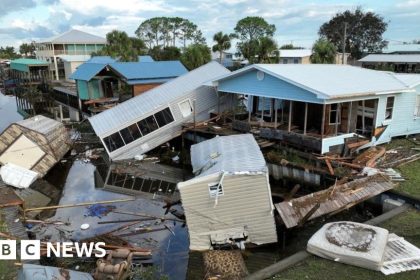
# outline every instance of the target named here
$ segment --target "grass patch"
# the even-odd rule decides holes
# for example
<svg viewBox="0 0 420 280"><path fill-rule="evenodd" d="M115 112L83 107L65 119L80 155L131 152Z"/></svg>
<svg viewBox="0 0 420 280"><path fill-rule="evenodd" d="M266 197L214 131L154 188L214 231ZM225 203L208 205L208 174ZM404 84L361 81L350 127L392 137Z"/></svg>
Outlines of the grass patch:
<svg viewBox="0 0 420 280"><path fill-rule="evenodd" d="M405 181L400 183L398 188L395 189L398 191L411 195L415 197L420 198L420 160L418 160L401 166L397 169L401 172L401 175L407 180Z"/></svg>
<svg viewBox="0 0 420 280"><path fill-rule="evenodd" d="M0 280L3 280L16 279L18 269L14 264L15 261L11 260L0 260ZM8 232L7 226L4 219L3 213L0 210L0 231L3 232Z"/></svg>
<svg viewBox="0 0 420 280"><path fill-rule="evenodd" d="M320 258L321 257L312 256L304 261L290 268L278 275L277 275L271 279L358 279L375 279L394 280L398 279L413 280L418 279L419 273L418 271L411 271L393 275L386 276L379 272L340 263ZM419 211L413 209L401 214L382 224L380 226L385 228L394 233L403 237L408 241L419 247L420 245L420 226Z"/></svg>

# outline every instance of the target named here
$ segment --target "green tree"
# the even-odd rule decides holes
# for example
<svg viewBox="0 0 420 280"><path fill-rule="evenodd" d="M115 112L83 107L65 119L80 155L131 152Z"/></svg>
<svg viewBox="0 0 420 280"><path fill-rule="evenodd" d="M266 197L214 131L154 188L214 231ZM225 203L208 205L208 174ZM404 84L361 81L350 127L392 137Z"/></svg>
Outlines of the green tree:
<svg viewBox="0 0 420 280"><path fill-rule="evenodd" d="M181 56L181 62L190 70L192 70L203 65L207 63L211 60L211 54L210 49L207 45L199 44L191 44L191 45L185 48L183 53Z"/></svg>
<svg viewBox="0 0 420 280"><path fill-rule="evenodd" d="M359 7L353 11L347 10L342 13L337 13L332 19L321 26L319 31L319 35L326 38L335 45L337 49L341 50L342 48L344 34L344 30L346 27L345 52L351 53L352 57L357 59L361 58L364 52L379 52L386 46L386 42L382 37L387 28L387 24L381 16L371 12L365 12Z"/></svg>
<svg viewBox="0 0 420 280"><path fill-rule="evenodd" d="M181 52L179 48L178 47L170 46L162 48L160 46L156 46L149 50L149 55L151 55L155 61L179 60L181 56Z"/></svg>
<svg viewBox="0 0 420 280"><path fill-rule="evenodd" d="M297 46L294 45L290 43L291 44L285 44L279 47L281 48L278 48L284 50L297 49L304 49L303 47Z"/></svg>
<svg viewBox="0 0 420 280"><path fill-rule="evenodd" d="M330 64L335 63L336 52L336 48L333 43L329 42L328 40L324 38L319 38L314 44L312 49L313 53L311 57L311 62L315 64Z"/></svg>
<svg viewBox="0 0 420 280"><path fill-rule="evenodd" d="M261 37L258 42L258 62L261 63L278 63L279 61L279 53L277 43L270 37Z"/></svg>
<svg viewBox="0 0 420 280"><path fill-rule="evenodd" d="M128 36L126 32L123 31L113 30L106 35L107 41L107 45L97 52L92 54L93 56L104 55L119 59L119 61L138 61L138 56L142 54L145 46L142 40L136 38L132 38Z"/></svg>
<svg viewBox="0 0 420 280"><path fill-rule="evenodd" d="M19 53L24 56L27 57L34 57L35 55L35 47L33 43L27 44L28 43L24 43L20 45L19 49Z"/></svg>
<svg viewBox="0 0 420 280"><path fill-rule="evenodd" d="M263 47L265 43L267 43L266 39L260 39L263 38L272 38L276 30L275 25L270 24L265 21L262 17L247 17L238 21L234 29L235 33L235 37L240 40L237 44L237 48L240 54L241 54L252 63L260 60L259 55L264 51L259 47Z"/></svg>
<svg viewBox="0 0 420 280"><path fill-rule="evenodd" d="M223 32L221 31L214 34L213 39L214 43L215 41L216 43L212 48L213 52L219 52L219 62L222 63L222 59L223 53L224 51L230 49L231 45L231 36L227 34L223 34Z"/></svg>
<svg viewBox="0 0 420 280"><path fill-rule="evenodd" d="M8 46L4 47L0 47L0 58L7 59L15 59L20 57L20 55L16 53L15 48L11 46Z"/></svg>

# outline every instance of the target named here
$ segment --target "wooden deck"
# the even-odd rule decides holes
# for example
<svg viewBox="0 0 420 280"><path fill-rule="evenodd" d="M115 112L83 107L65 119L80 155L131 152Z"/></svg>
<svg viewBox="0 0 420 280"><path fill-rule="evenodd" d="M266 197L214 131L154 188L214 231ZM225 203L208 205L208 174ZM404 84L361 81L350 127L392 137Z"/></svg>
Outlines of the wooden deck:
<svg viewBox="0 0 420 280"><path fill-rule="evenodd" d="M291 228L297 226L305 220L310 220L324 215L338 212L349 208L361 202L391 189L396 186L385 176L379 174L372 176L355 180L345 184L333 186L325 190L287 201L275 204L275 206L287 228Z"/></svg>

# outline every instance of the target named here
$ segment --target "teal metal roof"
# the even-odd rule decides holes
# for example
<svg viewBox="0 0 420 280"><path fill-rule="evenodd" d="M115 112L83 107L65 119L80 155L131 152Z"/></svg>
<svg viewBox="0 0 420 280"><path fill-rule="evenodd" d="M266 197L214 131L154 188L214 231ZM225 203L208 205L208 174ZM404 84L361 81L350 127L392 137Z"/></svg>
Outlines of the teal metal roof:
<svg viewBox="0 0 420 280"><path fill-rule="evenodd" d="M147 55L142 55L144 56L138 56L138 61L141 62L154 62L154 60L151 56Z"/></svg>
<svg viewBox="0 0 420 280"><path fill-rule="evenodd" d="M10 64L10 68L15 70L25 72L29 72L29 67L34 66L47 66L50 64L46 61L34 59L24 58L18 58L20 59L12 60Z"/></svg>

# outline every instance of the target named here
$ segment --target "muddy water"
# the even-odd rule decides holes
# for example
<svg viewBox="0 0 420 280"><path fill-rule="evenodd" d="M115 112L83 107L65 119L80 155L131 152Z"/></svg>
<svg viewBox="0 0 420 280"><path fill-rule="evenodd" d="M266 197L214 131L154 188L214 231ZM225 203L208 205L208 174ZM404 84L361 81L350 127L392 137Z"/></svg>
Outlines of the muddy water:
<svg viewBox="0 0 420 280"><path fill-rule="evenodd" d="M0 133L8 126L12 123L23 119L23 118L17 111L17 106L16 101L14 96L7 96L0 92Z"/></svg>

